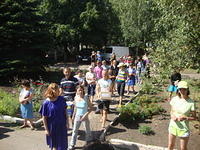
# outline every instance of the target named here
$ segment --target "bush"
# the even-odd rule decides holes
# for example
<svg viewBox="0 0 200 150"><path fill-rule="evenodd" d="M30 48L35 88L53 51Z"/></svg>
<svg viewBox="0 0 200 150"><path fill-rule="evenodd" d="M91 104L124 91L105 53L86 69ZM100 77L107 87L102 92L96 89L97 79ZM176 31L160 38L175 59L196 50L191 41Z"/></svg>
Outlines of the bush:
<svg viewBox="0 0 200 150"><path fill-rule="evenodd" d="M19 106L18 96L16 95L11 94L0 89L0 114L3 115L7 115L16 116L17 113L19 113L19 108L20 104Z"/></svg>
<svg viewBox="0 0 200 150"><path fill-rule="evenodd" d="M156 94L161 91L161 87L160 89L161 86L155 84L154 85L152 80L144 79L143 82L141 89L140 93L141 91L141 94L152 94L150 95L155 94Z"/></svg>
<svg viewBox="0 0 200 150"><path fill-rule="evenodd" d="M152 131L151 127L147 126L140 126L139 128L139 132L146 135L149 135L153 133L153 129Z"/></svg>
<svg viewBox="0 0 200 150"><path fill-rule="evenodd" d="M129 122L138 119L145 119L150 118L154 115L160 114L160 113L164 112L164 110L160 105L156 104L156 103L160 101L160 99L159 97L144 95L138 97L132 102L134 103L129 103L128 105L124 106L121 108L119 110L121 114L120 116L120 120L124 122Z"/></svg>

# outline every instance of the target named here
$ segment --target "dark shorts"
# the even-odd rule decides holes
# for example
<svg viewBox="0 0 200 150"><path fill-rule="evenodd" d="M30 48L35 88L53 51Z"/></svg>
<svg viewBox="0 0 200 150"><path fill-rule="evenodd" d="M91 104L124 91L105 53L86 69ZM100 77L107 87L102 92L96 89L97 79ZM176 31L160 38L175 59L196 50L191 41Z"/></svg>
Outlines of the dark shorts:
<svg viewBox="0 0 200 150"><path fill-rule="evenodd" d="M88 96L94 96L95 94L96 85L94 84L90 85L89 83L88 88Z"/></svg>
<svg viewBox="0 0 200 150"><path fill-rule="evenodd" d="M98 104L98 108L101 110L104 110L109 111L110 101L111 100L100 100L102 101Z"/></svg>

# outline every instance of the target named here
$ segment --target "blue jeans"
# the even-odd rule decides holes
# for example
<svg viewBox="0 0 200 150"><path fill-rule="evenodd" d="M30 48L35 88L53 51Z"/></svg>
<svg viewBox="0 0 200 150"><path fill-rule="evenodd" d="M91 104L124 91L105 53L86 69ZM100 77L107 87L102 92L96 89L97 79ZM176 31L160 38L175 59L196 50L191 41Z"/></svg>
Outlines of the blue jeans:
<svg viewBox="0 0 200 150"><path fill-rule="evenodd" d="M70 148L71 146L75 146L76 144L77 139L78 131L80 127L81 123L83 123L85 130L86 134L85 141L91 141L92 139L90 127L90 124L89 119L85 119L84 121L80 121L80 120L82 116L75 116L74 124L73 129L72 136L70 144Z"/></svg>

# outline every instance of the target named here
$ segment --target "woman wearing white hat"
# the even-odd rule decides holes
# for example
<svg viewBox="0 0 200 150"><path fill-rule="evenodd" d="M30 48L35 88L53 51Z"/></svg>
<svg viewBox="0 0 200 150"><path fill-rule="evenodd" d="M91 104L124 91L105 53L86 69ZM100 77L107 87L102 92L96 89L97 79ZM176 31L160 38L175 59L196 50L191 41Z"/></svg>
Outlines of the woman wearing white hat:
<svg viewBox="0 0 200 150"><path fill-rule="evenodd" d="M179 137L180 139L180 149L183 150L187 150L187 146L190 134L189 125L189 121L191 120L195 120L196 118L195 105L194 101L190 99L189 94L190 94L187 82L185 81L181 81L178 83L178 87L177 96L172 98L171 102L170 100L171 110L171 118L168 130L169 130L168 145L168 150L173 150L175 143L176 137Z"/></svg>

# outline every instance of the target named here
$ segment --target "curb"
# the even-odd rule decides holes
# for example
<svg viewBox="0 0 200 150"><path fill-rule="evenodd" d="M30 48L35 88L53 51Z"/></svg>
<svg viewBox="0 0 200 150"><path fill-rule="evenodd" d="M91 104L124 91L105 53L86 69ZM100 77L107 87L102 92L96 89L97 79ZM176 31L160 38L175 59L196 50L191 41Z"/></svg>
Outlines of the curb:
<svg viewBox="0 0 200 150"><path fill-rule="evenodd" d="M0 119L7 121L13 122L14 123L23 124L24 123L24 119L16 117L12 117L7 115L0 115ZM41 126L43 121L41 120L43 119L39 119L39 120L33 122L34 126L36 127L40 127Z"/></svg>
<svg viewBox="0 0 200 150"><path fill-rule="evenodd" d="M138 143L126 141L118 139L111 139L109 142L118 150L124 149L129 150L167 150L167 148L166 147L162 147L150 145L146 145Z"/></svg>

